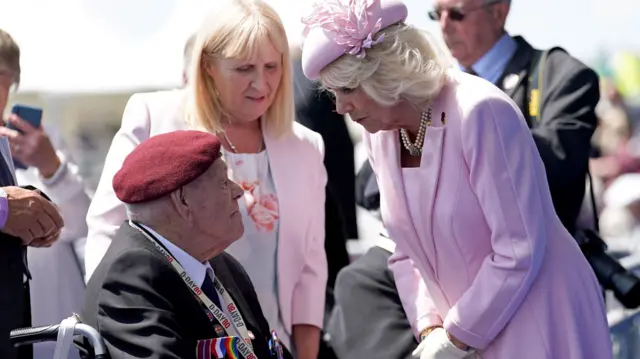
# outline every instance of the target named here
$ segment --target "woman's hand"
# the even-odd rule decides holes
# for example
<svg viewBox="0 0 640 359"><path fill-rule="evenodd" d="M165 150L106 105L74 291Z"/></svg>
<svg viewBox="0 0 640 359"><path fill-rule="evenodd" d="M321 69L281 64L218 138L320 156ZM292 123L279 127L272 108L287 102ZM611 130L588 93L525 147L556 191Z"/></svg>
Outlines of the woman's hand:
<svg viewBox="0 0 640 359"><path fill-rule="evenodd" d="M468 346L449 335L443 327L437 327L431 331L422 341L418 347L413 353L414 357L422 359L464 359L471 353Z"/></svg>

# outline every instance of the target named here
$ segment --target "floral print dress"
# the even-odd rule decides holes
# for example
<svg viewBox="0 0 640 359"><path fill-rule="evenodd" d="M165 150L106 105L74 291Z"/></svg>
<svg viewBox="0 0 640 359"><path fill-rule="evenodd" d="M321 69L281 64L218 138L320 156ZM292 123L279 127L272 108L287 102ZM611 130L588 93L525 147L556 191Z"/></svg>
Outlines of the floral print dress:
<svg viewBox="0 0 640 359"><path fill-rule="evenodd" d="M284 329L278 303L277 280L277 259L279 212L277 196L271 174L267 152L263 151L259 153L244 153L240 154L225 152L224 157L229 169L229 177L244 189L244 196L239 199L240 210L243 218L244 230L243 237L231 245L226 251L235 257L244 267L252 281L263 311L271 329L275 329L278 335L288 348L292 348L289 336Z"/></svg>

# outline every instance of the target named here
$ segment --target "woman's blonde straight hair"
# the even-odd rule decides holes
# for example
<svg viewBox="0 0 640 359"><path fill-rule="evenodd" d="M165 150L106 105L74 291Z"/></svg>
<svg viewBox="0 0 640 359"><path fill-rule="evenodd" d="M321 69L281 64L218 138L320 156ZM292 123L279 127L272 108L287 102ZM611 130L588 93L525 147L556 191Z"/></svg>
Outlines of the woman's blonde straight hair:
<svg viewBox="0 0 640 359"><path fill-rule="evenodd" d="M282 53L282 78L272 104L263 117L267 129L278 137L291 131L295 116L293 93L292 72L288 41L282 21L273 8L261 0L215 0L214 7L209 13L197 33L192 56L185 111L185 119L192 127L214 133L222 132L222 121L228 117L220 101L215 84L206 69L209 63L218 59L247 59L253 57L264 42L271 42L276 49Z"/></svg>

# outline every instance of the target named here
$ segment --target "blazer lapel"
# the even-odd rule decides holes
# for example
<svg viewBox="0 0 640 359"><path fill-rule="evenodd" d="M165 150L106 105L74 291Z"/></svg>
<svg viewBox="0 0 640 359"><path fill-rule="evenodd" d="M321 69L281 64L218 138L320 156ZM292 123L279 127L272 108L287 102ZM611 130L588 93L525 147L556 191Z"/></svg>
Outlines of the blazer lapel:
<svg viewBox="0 0 640 359"><path fill-rule="evenodd" d="M423 240L423 248L425 248L425 255L434 268L434 278L437 279L438 257L432 230L433 215L438 186L440 175L445 133L446 128L441 120L442 111L433 111L432 126L426 130L420 167L422 183L421 188L424 192L419 197L422 202L423 213L421 222L415 224L419 234L427 240Z"/></svg>
<svg viewBox="0 0 640 359"><path fill-rule="evenodd" d="M242 294L242 292L233 276L230 272L231 268L226 265L226 261L222 260L217 260L215 258L209 262L215 273L216 277L224 287L235 303L244 321L251 336L259 335L261 331L253 314L253 310Z"/></svg>
<svg viewBox="0 0 640 359"><path fill-rule="evenodd" d="M517 49L515 53L505 69L497 84L509 97L513 97L514 92L517 90L526 79L532 55L533 49L521 36L514 37L518 45Z"/></svg>
<svg viewBox="0 0 640 359"><path fill-rule="evenodd" d="M216 325L215 321L212 323L205 309L200 302L186 285L180 284L175 289L175 291L181 292L180 296L189 297L193 307L192 311L194 316L190 317L194 328L202 328L199 334L202 339L208 339L222 337L225 333L216 331ZM120 227L116 235L117 240L114 240L111 245L118 251L131 248L144 248L164 258L164 256L157 250L155 246L146 236L141 230L130 225L127 219ZM150 232L150 236L157 240ZM173 271L173 267L169 270Z"/></svg>
<svg viewBox="0 0 640 359"><path fill-rule="evenodd" d="M385 159L378 163L375 170L380 172L378 174L381 196L384 200L380 202L383 220L390 219L395 224L387 229L392 239L403 238L398 242L398 247L408 255L412 253L424 253L429 260L425 268L433 278L437 278L432 260L434 246L432 240L421 241L416 230L416 226L411 217L405 193L405 189L400 160L400 144L398 131L387 131L371 137L375 159Z"/></svg>
<svg viewBox="0 0 640 359"><path fill-rule="evenodd" d="M271 174L278 200L278 243L276 265L278 274L302 271L304 260L292 260L293 256L298 257L302 252L298 250L299 244L299 238L295 235L302 232L296 226L300 224L297 206L307 203L307 198L300 198L299 194L308 193L304 190L306 183L296 178L296 174L305 169L295 167L298 162L290 160L294 155L290 150L296 146L289 146L290 136L294 136L293 134L283 137L277 138L266 128L265 121L262 121L263 136L268 157ZM277 281L278 301L281 308L289 308L291 304L291 297L294 284L286 281L291 275L285 275ZM286 326L290 324L290 316L284 316L283 320Z"/></svg>
<svg viewBox="0 0 640 359"><path fill-rule="evenodd" d="M294 229L290 227L293 222L288 218L296 212L295 204L299 203L299 199L293 198L291 195L299 192L290 190L290 186L295 186L297 182L290 177L296 173L294 164L286 153L287 149L287 142L286 138L275 138L266 128L263 120L262 123L264 141L269 160L269 164L273 181L278 198L279 222L279 239L286 238Z"/></svg>
<svg viewBox="0 0 640 359"><path fill-rule="evenodd" d="M11 186L15 185L15 179L13 170L10 166L11 160L10 151L7 138L0 138L0 185L5 186Z"/></svg>

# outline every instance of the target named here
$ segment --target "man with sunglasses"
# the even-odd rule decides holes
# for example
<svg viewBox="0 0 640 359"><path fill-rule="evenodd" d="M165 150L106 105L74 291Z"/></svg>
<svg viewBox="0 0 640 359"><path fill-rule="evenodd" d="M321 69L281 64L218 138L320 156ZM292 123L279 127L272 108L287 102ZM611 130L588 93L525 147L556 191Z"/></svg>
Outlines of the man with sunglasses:
<svg viewBox="0 0 640 359"><path fill-rule="evenodd" d="M597 123L595 108L599 100L599 86L597 74L563 50L557 47L547 51L536 50L520 36L511 37L505 30L505 22L510 9L511 0L435 0L435 9L428 14L431 19L439 22L445 42L463 70L493 83L507 93L521 109L530 127L545 167L552 197L557 214L570 233L575 233L577 219L584 198L591 138Z"/></svg>

